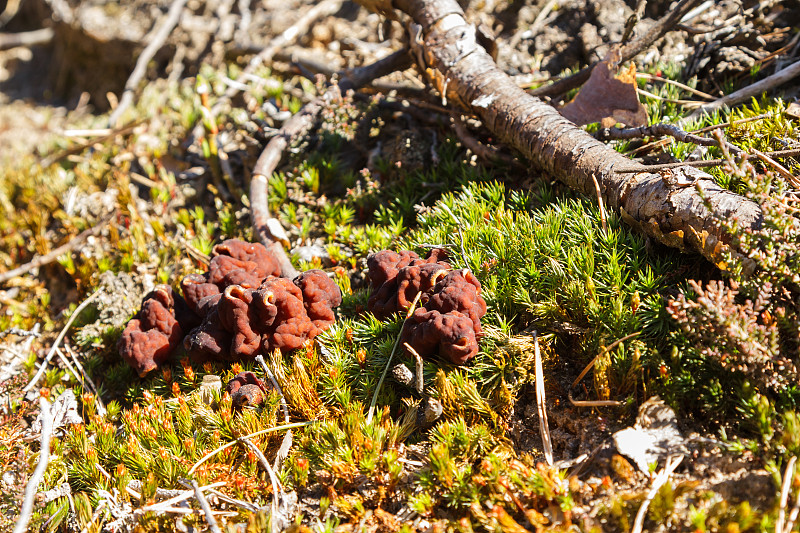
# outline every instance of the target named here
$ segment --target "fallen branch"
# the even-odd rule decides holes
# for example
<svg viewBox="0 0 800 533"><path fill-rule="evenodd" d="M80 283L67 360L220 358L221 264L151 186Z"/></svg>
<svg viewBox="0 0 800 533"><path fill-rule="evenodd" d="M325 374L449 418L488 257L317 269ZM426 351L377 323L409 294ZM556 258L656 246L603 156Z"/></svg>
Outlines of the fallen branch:
<svg viewBox="0 0 800 533"><path fill-rule="evenodd" d="M14 278L22 275L35 269L53 262L60 256L72 251L85 241L88 237L94 235L100 231L111 218L109 217L92 227L82 232L63 245L42 256L36 257L29 262L17 268L1 273L0 274L0 285Z"/></svg>
<svg viewBox="0 0 800 533"><path fill-rule="evenodd" d="M22 46L29 47L48 43L53 39L54 31L50 28L44 28L36 30L16 33L4 33L0 34L0 50L4 50Z"/></svg>
<svg viewBox="0 0 800 533"><path fill-rule="evenodd" d="M24 533L27 529L32 513L34 500L48 464L50 455L50 443L52 432L53 420L49 402L45 398L40 398L40 408L42 415L42 424L39 461L35 470L28 482L26 486L23 502L13 533Z"/></svg>
<svg viewBox="0 0 800 533"><path fill-rule="evenodd" d="M339 84L339 91L330 90L307 104L289 120L282 127L271 139L258 158L252 175L249 195L254 234L260 242L273 252L280 262L281 272L284 277L295 277L297 273L283 248L274 228L280 228L279 222L270 215L268 203L268 177L272 175L280 161L284 152L293 140L304 135L310 130L323 107L342 91L357 88L377 78L406 67L410 64L410 59L406 50L400 50L372 64L354 70L346 74Z"/></svg>
<svg viewBox="0 0 800 533"><path fill-rule="evenodd" d="M705 104L698 108L692 113L681 120L680 123L684 124L721 109L730 107L749 100L753 97L775 88L783 84L800 75L800 61L795 61L794 63L775 73L759 81L709 103Z"/></svg>
<svg viewBox="0 0 800 533"><path fill-rule="evenodd" d="M420 67L432 83L449 101L458 103L477 115L492 133L518 150L545 173L586 195L595 195L592 173L596 175L606 208L617 210L628 224L661 243L685 251L698 252L718 265L729 249L730 236L718 221L735 219L742 231L758 228L762 220L761 208L754 202L721 187L708 174L687 166L659 174L613 150L570 122L549 105L520 89L509 76L499 69L489 54L476 42L476 29L466 21L464 14L456 0L358 0L367 7L378 12L387 12L396 8L410 15L418 26L412 47L419 47L416 57L424 63ZM694 2L685 0L678 5L682 7L656 26L667 29ZM746 272L754 268L753 261L740 257Z"/></svg>
<svg viewBox="0 0 800 533"><path fill-rule="evenodd" d="M180 19L186 0L174 0L168 12L163 18L163 22L159 25L158 29L153 31L152 36L148 35L145 39L150 41L137 59L134 69L126 82L122 96L117 106L109 117L108 124L110 128L115 127L117 122L133 101L133 95L143 77L146 73L148 63L163 45Z"/></svg>

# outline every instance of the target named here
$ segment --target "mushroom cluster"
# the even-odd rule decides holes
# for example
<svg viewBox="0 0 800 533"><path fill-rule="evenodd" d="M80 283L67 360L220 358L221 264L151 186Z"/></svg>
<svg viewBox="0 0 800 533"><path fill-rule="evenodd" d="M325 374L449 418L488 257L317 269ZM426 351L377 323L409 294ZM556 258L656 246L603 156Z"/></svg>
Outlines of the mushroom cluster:
<svg viewBox="0 0 800 533"><path fill-rule="evenodd" d="M368 258L368 275L372 288L372 293L368 301L368 309L379 318L385 318L399 311L408 310L419 293L421 307L415 310L405 325L401 339L422 356L439 355L455 364L463 364L478 353L478 341L482 335L481 319L486 313L486 301L481 297L481 284L468 269L454 270L444 261L446 254L444 250L434 249L425 260L412 251L395 252L386 250L375 253Z"/></svg>
<svg viewBox="0 0 800 533"><path fill-rule="evenodd" d="M208 272L186 276L180 284L186 301L166 286L160 286L143 301L142 310L130 321L118 343L119 352L143 376L163 363L183 341L183 347L192 359L199 362L213 360L232 361L250 358L275 349L288 350L300 347L305 341L314 337L334 322L334 309L342 302L339 287L323 272L318 270L305 271L293 280L277 277L280 271L277 261L263 245L232 239L214 246Z"/></svg>

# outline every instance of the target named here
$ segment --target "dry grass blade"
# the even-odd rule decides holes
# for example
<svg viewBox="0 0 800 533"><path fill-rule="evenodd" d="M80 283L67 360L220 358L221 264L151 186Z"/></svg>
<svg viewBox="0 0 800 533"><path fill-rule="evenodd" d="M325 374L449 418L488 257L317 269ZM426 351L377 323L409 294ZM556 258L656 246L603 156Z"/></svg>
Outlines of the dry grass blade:
<svg viewBox="0 0 800 533"><path fill-rule="evenodd" d="M71 325L81 312L100 294L99 289L83 301L70 316L66 324L57 337L47 355L32 380L23 389L23 393L31 390L38 382L46 370L49 362L56 353L59 346Z"/></svg>
<svg viewBox="0 0 800 533"><path fill-rule="evenodd" d="M575 379L570 388L574 388L585 376L593 367L598 358L613 349L618 345L623 342L641 334L641 332L635 332L615 341L608 346L603 348L586 366L579 376Z"/></svg>
<svg viewBox="0 0 800 533"><path fill-rule="evenodd" d="M630 533L641 533L643 526L647 510L650 504L655 497L661 487L666 483L673 472L682 461L684 456L682 455L675 457L669 456L664 467L655 478L648 493L637 514L632 528Z"/></svg>
<svg viewBox="0 0 800 533"><path fill-rule="evenodd" d="M303 427L315 423L312 421L307 421L305 422L299 422L272 427L249 434L236 440L231 441L215 449L208 453L192 466L192 468L188 471L188 475L193 474L199 466L218 453L238 443L241 438L247 439L266 434L283 430Z"/></svg>
<svg viewBox="0 0 800 533"><path fill-rule="evenodd" d="M373 418L378 396L395 354L399 345L405 323L405 320L404 320L386 364L375 390L371 401L366 419L366 424L369 425ZM409 309L406 314L406 320L412 315L421 296L421 292L418 292L415 297Z"/></svg>
<svg viewBox="0 0 800 533"><path fill-rule="evenodd" d="M797 457L793 455L789 460L786 467L783 478L780 497L780 503L778 516L776 520L775 527L776 533L782 533L785 531L786 511L789 493L794 476Z"/></svg>
<svg viewBox="0 0 800 533"><path fill-rule="evenodd" d="M548 465L553 466L554 462L552 443L546 411L544 380L542 361L537 332L533 331L535 358L535 378L537 405L539 417L540 432L542 436L544 455Z"/></svg>
<svg viewBox="0 0 800 533"><path fill-rule="evenodd" d="M207 523L208 523L209 527L213 533L222 533L217 523L209 504L202 491L201 488L196 481L192 480L191 484L194 490L195 497L199 502L205 514Z"/></svg>

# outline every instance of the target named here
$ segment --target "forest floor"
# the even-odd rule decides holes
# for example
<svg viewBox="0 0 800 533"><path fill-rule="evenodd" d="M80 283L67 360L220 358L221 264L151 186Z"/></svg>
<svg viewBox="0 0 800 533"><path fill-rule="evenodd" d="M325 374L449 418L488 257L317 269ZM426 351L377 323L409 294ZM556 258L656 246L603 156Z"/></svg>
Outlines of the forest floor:
<svg viewBox="0 0 800 533"><path fill-rule="evenodd" d="M731 236L757 264L756 274L671 249L642 236L592 197L581 196L535 168L489 133L477 119L427 86L415 67L375 80L357 91L340 94L332 82L407 45L406 28L346 1L131 0L118 3L32 0L11 3L0 19L0 259L0 530L12 530L30 500L29 531L531 531L545 529L599 531L793 531L800 511L798 350L800 346L799 210L800 82L789 80L732 107L680 125L685 131L720 132L716 147L651 136L605 142L647 164L723 159L706 169L720 185L761 203L765 222L757 233ZM285 233L280 240L296 270L322 269L343 293L333 323L296 350L262 351L266 361L197 361L180 342L168 360L142 378L121 358L118 341L147 294L163 283L179 294L184 277L206 271L225 239L258 240L251 222L253 168L266 144L294 114L329 90L312 130L293 141L268 183L268 208ZM670 32L634 59L639 100L650 124L677 123L697 108L785 69L800 59L800 5L797 1L755 2L702 2ZM502 69L531 91L608 56L613 44L631 38L626 29L636 2L585 0L523 2L461 1ZM367 257L378 250L412 250L425 257L433 247L446 249L449 267L472 271L486 303L478 354L461 366L426 352L418 362L403 347L406 314L374 312ZM181 15L147 64L128 108L118 109L137 58L173 10ZM266 383L258 405L237 406L225 387L241 371L252 371ZM247 63L315 7L329 8L252 69ZM673 6L660 1L646 3L632 35L645 31ZM590 102L616 110L622 99L589 93ZM8 44L9 35L26 35L35 41L19 47ZM574 91L550 98L557 107L574 98Z"/></svg>

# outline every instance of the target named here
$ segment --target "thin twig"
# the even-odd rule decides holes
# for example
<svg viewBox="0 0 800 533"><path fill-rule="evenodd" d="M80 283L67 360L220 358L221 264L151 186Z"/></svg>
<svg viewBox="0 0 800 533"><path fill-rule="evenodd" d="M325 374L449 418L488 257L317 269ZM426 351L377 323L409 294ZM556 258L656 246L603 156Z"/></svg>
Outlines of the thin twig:
<svg viewBox="0 0 800 533"><path fill-rule="evenodd" d="M635 332L613 342L606 347L602 348L594 358L588 363L580 374L573 382L569 389L568 397L572 405L579 407L617 406L622 405L622 402L611 400L605 400L583 401L574 400L572 396L572 391L578 384L594 366L597 360L603 355L609 352L622 342L637 336L642 332Z"/></svg>
<svg viewBox="0 0 800 533"><path fill-rule="evenodd" d="M681 0L674 8L657 22L643 35L629 42L620 49L621 63L629 60L648 48L669 31L673 30L675 26L699 0ZM591 65L583 68L577 73L562 79L552 84L541 87L529 92L534 96L554 96L563 94L581 85L588 80L593 69L600 62L596 62Z"/></svg>
<svg viewBox="0 0 800 533"><path fill-rule="evenodd" d="M194 493L194 489L190 490L186 490L175 496L166 500L162 501L146 506L141 509L142 512L154 511L158 512L161 508L168 507L191 498ZM206 490L227 485L226 481L219 481L199 488L202 490Z"/></svg>
<svg viewBox="0 0 800 533"><path fill-rule="evenodd" d="M89 384L91 392L95 395L95 400L97 404L97 411L100 416L105 416L106 410L98 391L95 383L82 366L75 352L70 348L69 344L65 344L64 346L74 363L83 376L87 383Z"/></svg>
<svg viewBox="0 0 800 533"><path fill-rule="evenodd" d="M258 158L252 173L249 198L254 233L260 242L270 249L279 260L282 276L294 278L298 273L287 256L278 236L271 229L271 225L281 226L275 218L270 215L268 203L268 179L276 169L285 151L293 140L303 135L311 129L320 111L342 91L357 88L373 80L400 69L406 68L411 62L407 50L401 50L369 65L355 69L345 74L339 85L339 90L330 90L307 104L281 127L279 131L272 137Z"/></svg>
<svg viewBox="0 0 800 533"><path fill-rule="evenodd" d="M199 502L205 514L208 525L213 533L222 533L218 525L210 507L198 484L195 480L191 480L191 484L194 490L195 496Z"/></svg>
<svg viewBox="0 0 800 533"><path fill-rule="evenodd" d="M40 398L40 410L42 414L42 421L40 454L39 461L35 470L28 482L26 486L23 502L13 533L24 533L27 529L31 517L35 496L38 491L38 487L43 477L48 465L50 454L50 442L52 433L53 419L50 403L45 398Z"/></svg>
<svg viewBox="0 0 800 533"><path fill-rule="evenodd" d="M636 79L642 79L653 82L659 82L675 86L696 95L709 100L715 100L715 97L707 93L698 90L680 82L666 78L657 76L647 73L636 73Z"/></svg>
<svg viewBox="0 0 800 533"><path fill-rule="evenodd" d="M772 117L773 113L765 113L751 117L740 119L730 122L730 121L712 125L688 132L690 134L706 133L714 130L750 122L764 119ZM660 146L665 146L673 141L673 138L670 138L653 141L628 152L625 154L636 154L643 151Z"/></svg>
<svg viewBox="0 0 800 533"><path fill-rule="evenodd" d="M278 36L270 40L270 44L253 57L240 75L250 75L261 65L268 62L280 51L284 49L299 36L307 32L309 27L320 18L336 13L341 7L343 0L323 0L312 7L291 26ZM211 111L217 112L237 94L240 90L239 86L231 85L220 99L214 105Z"/></svg>
<svg viewBox="0 0 800 533"><path fill-rule="evenodd" d="M108 217L96 225L82 232L63 245L44 255L36 257L26 264L6 272L0 273L0 285L14 278L57 260L60 256L72 251L85 241L88 237L94 235L100 231L112 217Z"/></svg>
<svg viewBox="0 0 800 533"><path fill-rule="evenodd" d="M767 155L752 147L751 151L760 159L777 170L779 174L780 174L796 188L800 188L800 180L790 172L782 165Z"/></svg>
<svg viewBox="0 0 800 533"><path fill-rule="evenodd" d="M697 168L720 166L729 162L725 159L712 159L714 160L688 161L645 166L645 170L639 169L625 169L615 170L615 172L623 174L646 172L653 172L685 166L689 166ZM794 157L800 155L800 149L792 149L782 151L766 152L765 155L772 157ZM746 159L756 158L757 154L740 154L739 157Z"/></svg>
<svg viewBox="0 0 800 533"><path fill-rule="evenodd" d="M134 130L140 125L145 123L148 119L137 119L112 131L105 135L91 139L76 146L64 150L44 158L39 163L42 168L46 168L59 161L72 155L76 155L93 146L99 143L103 143L120 135L126 135Z"/></svg>
<svg viewBox="0 0 800 533"><path fill-rule="evenodd" d="M277 380L261 354L259 354L254 358L262 367L274 388L278 391L284 416L284 421L287 425L290 419L288 405L284 394ZM293 437L293 432L288 430L275 457L274 470L280 470L283 462L287 456L292 445Z"/></svg>
<svg viewBox="0 0 800 533"><path fill-rule="evenodd" d="M299 422L277 426L258 431L244 436L243 438L251 438L262 435L283 430L304 427L315 422L313 421L307 421L303 422ZM218 447L205 455L198 461L196 462L188 472L188 475L193 474L199 466L218 453L238 443L239 439L236 439Z"/></svg>
<svg viewBox="0 0 800 533"><path fill-rule="evenodd" d="M186 0L173 0L168 13L162 18L163 22L159 25L158 29L148 34L145 38L149 43L138 57L134 69L126 82L122 96L119 103L110 116L108 122L109 127L116 127L117 122L133 101L134 92L147 71L147 65L156 53L163 45L180 19Z"/></svg>
<svg viewBox="0 0 800 533"><path fill-rule="evenodd" d="M406 349L412 354L415 360L415 388L420 395L423 391L424 386L423 365L423 361L419 353L410 345L406 342L402 343Z"/></svg>
<svg viewBox="0 0 800 533"><path fill-rule="evenodd" d="M53 28L44 28L36 30L14 33L4 33L0 34L0 50L4 50L20 46L29 47L48 43L53 39L54 33Z"/></svg>
<svg viewBox="0 0 800 533"><path fill-rule="evenodd" d="M404 319L384 369L378 382L371 401L366 419L366 424L369 425L372 421L377 401L381 388L392 362L394 356L400 343L402 336L403 330L407 321L412 315L421 296L421 292L418 291L411 305L407 311Z"/></svg>
<svg viewBox="0 0 800 533"><path fill-rule="evenodd" d="M27 392L35 386L44 373L50 361L55 354L59 346L71 325L78 316L100 293L99 289L93 293L80 304L70 316L67 322L55 340L50 350L40 366L36 374L23 390L23 392Z"/></svg>
<svg viewBox="0 0 800 533"><path fill-rule="evenodd" d="M547 416L545 401L544 375L542 361L537 332L534 329L533 333L535 360L535 383L540 432L542 437L544 455L548 465L552 466L554 462L553 450L552 443Z"/></svg>
<svg viewBox="0 0 800 533"><path fill-rule="evenodd" d="M717 110L728 108L743 102L748 101L754 96L756 96L781 85L800 75L800 60L795 62L774 74L748 86L700 107L689 115L681 119L680 123L686 123L698 119L704 115L712 113Z"/></svg>
<svg viewBox="0 0 800 533"><path fill-rule="evenodd" d="M647 510L650 504L662 486L666 483L673 472L682 461L684 456L681 455L676 457L672 456L668 457L664 467L654 479L650 489L644 501L638 511L632 528L630 533L641 533L642 531Z"/></svg>
<svg viewBox="0 0 800 533"><path fill-rule="evenodd" d="M280 501L284 498L283 488L274 471L261 450L249 439L242 437L239 440L251 449L258 459L259 463L266 472L270 478L273 490L273 496L271 506L272 510L271 530L274 532L278 531L278 524L276 521L279 511Z"/></svg>
<svg viewBox="0 0 800 533"><path fill-rule="evenodd" d="M793 455L789 460L785 469L782 483L780 499L779 512L775 525L775 533L783 533L785 529L786 508L787 506L789 493L794 476L797 457Z"/></svg>

